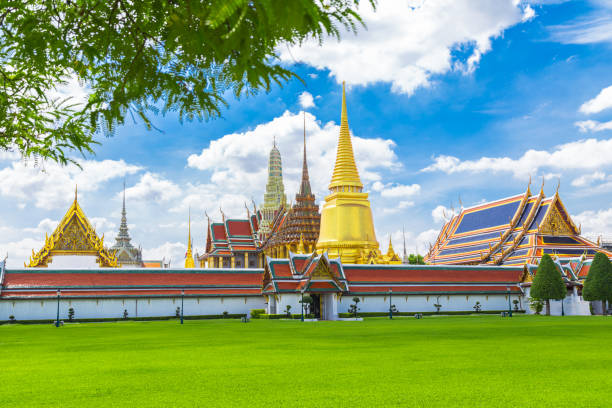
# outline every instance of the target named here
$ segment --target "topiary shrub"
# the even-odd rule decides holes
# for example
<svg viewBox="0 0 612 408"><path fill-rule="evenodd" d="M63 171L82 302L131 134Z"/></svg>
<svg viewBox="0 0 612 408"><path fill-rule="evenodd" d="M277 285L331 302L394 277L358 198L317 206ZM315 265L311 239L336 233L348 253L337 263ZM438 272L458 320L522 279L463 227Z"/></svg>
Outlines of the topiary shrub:
<svg viewBox="0 0 612 408"><path fill-rule="evenodd" d="M598 252L592 262L586 279L582 293L584 299L590 301L601 301L602 305L602 314L607 314L606 302L612 301L612 264L609 259L605 254Z"/></svg>
<svg viewBox="0 0 612 408"><path fill-rule="evenodd" d="M181 311L180 307L177 307L175 311L175 317L180 318Z"/></svg>
<svg viewBox="0 0 612 408"><path fill-rule="evenodd" d="M290 309L291 309L291 305L286 305L285 313L288 318L291 318L291 314Z"/></svg>
<svg viewBox="0 0 612 408"><path fill-rule="evenodd" d="M354 303L350 305L349 309L349 313L354 317L357 318L359 309L358 304L360 302L360 298L356 296L352 298L352 299Z"/></svg>
<svg viewBox="0 0 612 408"><path fill-rule="evenodd" d="M265 309L251 309L250 314L251 312L251 318L255 319L256 318L260 318L260 315L265 313Z"/></svg>
<svg viewBox="0 0 612 408"><path fill-rule="evenodd" d="M68 311L68 319L71 323L73 321L75 316L75 312L74 308L70 307Z"/></svg>
<svg viewBox="0 0 612 408"><path fill-rule="evenodd" d="M479 301L477 301L473 307L473 308L477 314L478 313L480 312L482 307Z"/></svg>
<svg viewBox="0 0 612 408"><path fill-rule="evenodd" d="M128 313L127 309L124 309L123 315L123 319L127 319L128 317Z"/></svg>
<svg viewBox="0 0 612 408"><path fill-rule="evenodd" d="M514 306L514 311L519 311L519 300L516 299L512 301L512 302Z"/></svg>
<svg viewBox="0 0 612 408"><path fill-rule="evenodd" d="M228 311L224 311L222 314L224 319L229 317L229 313Z"/></svg>
<svg viewBox="0 0 612 408"><path fill-rule="evenodd" d="M16 321L15 317L14 315L10 315L9 318L9 323L15 323Z"/></svg>

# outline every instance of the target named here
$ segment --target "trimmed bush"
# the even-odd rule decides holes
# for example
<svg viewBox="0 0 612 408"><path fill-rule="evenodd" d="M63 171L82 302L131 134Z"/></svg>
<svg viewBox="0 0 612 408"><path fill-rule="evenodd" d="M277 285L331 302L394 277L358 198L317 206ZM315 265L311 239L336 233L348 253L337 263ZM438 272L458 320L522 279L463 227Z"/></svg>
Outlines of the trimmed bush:
<svg viewBox="0 0 612 408"><path fill-rule="evenodd" d="M546 309L546 315L550 316L550 300L563 300L566 296L567 292L565 284L550 255L544 254L541 259L532 285L530 293L531 297L545 301Z"/></svg>
<svg viewBox="0 0 612 408"><path fill-rule="evenodd" d="M251 318L253 319L260 318L260 315L265 313L265 309L252 309L250 310Z"/></svg>

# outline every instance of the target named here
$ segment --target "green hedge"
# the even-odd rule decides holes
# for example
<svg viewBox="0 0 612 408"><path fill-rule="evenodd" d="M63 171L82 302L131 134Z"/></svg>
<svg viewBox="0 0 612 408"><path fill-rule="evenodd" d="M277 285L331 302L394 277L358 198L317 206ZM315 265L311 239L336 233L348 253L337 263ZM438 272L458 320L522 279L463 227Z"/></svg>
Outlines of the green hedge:
<svg viewBox="0 0 612 408"><path fill-rule="evenodd" d="M66 319L59 319L65 323L69 323L108 322L131 321L151 321L174 320L180 320L175 316L157 316L153 317L129 317L125 319L121 317L113 318L97 318L75 319L71 322ZM192 315L183 317L184 320L195 320L218 319L239 319L246 316L246 314L232 314L224 315L220 314L218 315ZM55 322L55 320L43 319L45 320L15 320L14 322L6 321L0 322L0 324L6 324L10 323L19 324L43 324L48 323L50 324Z"/></svg>
<svg viewBox="0 0 612 408"><path fill-rule="evenodd" d="M260 314L258 318L265 319L290 319L288 318L295 319L301 319L302 314L292 314L291 317L288 317L287 314ZM306 315L304 315L304 317L309 319L314 318L314 315L310 314Z"/></svg>
<svg viewBox="0 0 612 408"><path fill-rule="evenodd" d="M252 309L250 310L251 318L255 319L260 318L260 315L265 314L265 309Z"/></svg>
<svg viewBox="0 0 612 408"><path fill-rule="evenodd" d="M393 316L413 316L417 313L424 315L462 315L485 314L499 314L502 312L507 312L507 310L499 310L497 311L483 311L476 313L473 311L441 311L440 313L432 312L397 312L393 313ZM358 313L358 317L388 317L390 312L364 312L362 313ZM350 313L339 313L339 318L351 318L355 316ZM513 310L513 313L526 313L522 310L517 311Z"/></svg>

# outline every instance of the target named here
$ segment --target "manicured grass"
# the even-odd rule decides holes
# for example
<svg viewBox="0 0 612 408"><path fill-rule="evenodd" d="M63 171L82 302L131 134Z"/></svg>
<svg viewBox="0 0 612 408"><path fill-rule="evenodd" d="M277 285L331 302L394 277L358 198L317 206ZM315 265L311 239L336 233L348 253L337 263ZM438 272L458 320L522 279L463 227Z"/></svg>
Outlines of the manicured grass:
<svg viewBox="0 0 612 408"><path fill-rule="evenodd" d="M522 316L506 319L495 316L458 316L393 319L368 319L362 322L251 321L248 325L237 320L188 321L182 326L175 321L72 324L59 328L48 325L5 325L0 328L0 406L129 406L268 406L425 406L440 407L455 406L488 407L502 406L543 407L609 406L612 387L612 317L556 317Z"/></svg>

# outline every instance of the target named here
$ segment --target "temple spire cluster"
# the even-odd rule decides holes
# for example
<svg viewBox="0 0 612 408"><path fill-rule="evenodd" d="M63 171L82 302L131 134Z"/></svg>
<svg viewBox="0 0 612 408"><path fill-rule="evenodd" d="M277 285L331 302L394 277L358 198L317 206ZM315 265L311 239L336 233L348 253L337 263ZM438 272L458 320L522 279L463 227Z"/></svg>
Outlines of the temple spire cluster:
<svg viewBox="0 0 612 408"><path fill-rule="evenodd" d="M273 146L270 152L268 167L268 178L266 186L266 191L264 195L264 203L261 209L262 217L258 232L260 240L268 237L271 231L274 219L278 212L288 207L287 200L284 190L282 171L282 164L281 155L276 143L276 137L274 137Z"/></svg>
<svg viewBox="0 0 612 408"><path fill-rule="evenodd" d="M142 266L142 252L140 248L135 248L131 243L131 238L129 234L127 222L126 201L126 193L125 195L126 186L124 180L123 187L122 208L120 225L119 227L119 231L115 239L115 244L110 249L114 251L120 265L121 266Z"/></svg>

